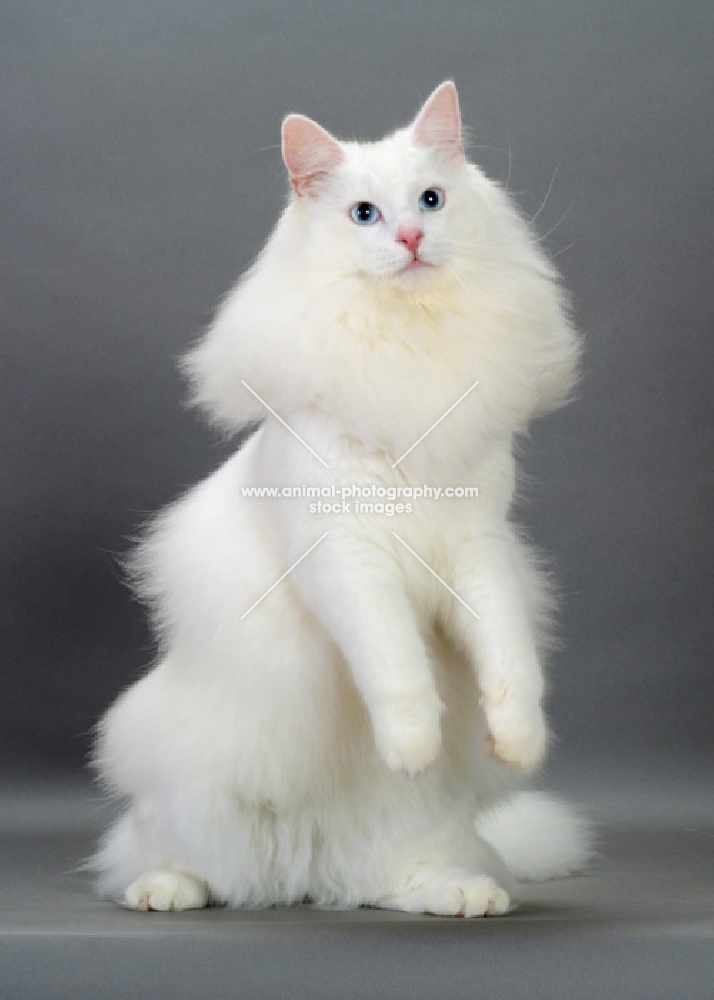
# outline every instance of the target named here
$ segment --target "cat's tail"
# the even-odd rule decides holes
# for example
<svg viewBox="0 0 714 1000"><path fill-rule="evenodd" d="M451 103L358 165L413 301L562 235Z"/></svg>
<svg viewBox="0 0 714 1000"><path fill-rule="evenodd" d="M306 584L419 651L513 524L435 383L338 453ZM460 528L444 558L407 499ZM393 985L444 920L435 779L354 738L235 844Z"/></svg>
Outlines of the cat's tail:
<svg viewBox="0 0 714 1000"><path fill-rule="evenodd" d="M477 820L477 830L480 836L491 844L517 879L535 881L561 877L584 868L593 855L594 830L591 823L577 809L550 795L535 791L519 793L505 802L483 813Z"/></svg>

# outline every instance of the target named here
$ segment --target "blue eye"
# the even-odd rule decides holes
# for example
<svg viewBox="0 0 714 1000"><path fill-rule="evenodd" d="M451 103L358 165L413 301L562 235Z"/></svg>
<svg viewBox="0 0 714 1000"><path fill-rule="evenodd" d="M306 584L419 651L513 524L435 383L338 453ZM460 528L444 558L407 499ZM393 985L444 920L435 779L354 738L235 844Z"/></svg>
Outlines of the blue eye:
<svg viewBox="0 0 714 1000"><path fill-rule="evenodd" d="M428 188L421 193L419 200L419 206L422 211L437 211L443 207L445 199L444 192L438 188Z"/></svg>
<svg viewBox="0 0 714 1000"><path fill-rule="evenodd" d="M381 214L377 206L370 202L362 201L355 204L350 211L350 217L357 225L367 226L375 224L380 219Z"/></svg>

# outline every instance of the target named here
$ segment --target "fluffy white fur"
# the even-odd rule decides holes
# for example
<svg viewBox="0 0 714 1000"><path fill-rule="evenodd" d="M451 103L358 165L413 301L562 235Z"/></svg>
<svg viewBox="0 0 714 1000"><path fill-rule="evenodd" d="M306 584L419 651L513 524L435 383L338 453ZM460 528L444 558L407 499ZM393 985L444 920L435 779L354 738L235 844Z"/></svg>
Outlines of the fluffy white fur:
<svg viewBox="0 0 714 1000"><path fill-rule="evenodd" d="M411 127L375 144L339 143L309 119L291 115L283 125L283 150L294 194L260 258L225 301L208 333L186 360L195 400L228 432L265 416L264 424L226 464L160 516L135 558L139 592L154 608L162 651L159 664L121 696L101 722L95 760L103 781L127 806L94 859L102 891L138 908L179 909L219 901L240 907L311 900L318 905L371 905L444 914L479 915L505 912L514 902L517 877L559 875L582 864L588 852L587 828L573 813L543 797L519 798L520 774L539 765L547 745L541 662L552 604L545 578L508 516L514 490L513 439L533 417L565 402L575 382L579 347L554 270L506 194L463 157L456 89L448 82L434 92ZM478 499L425 500L394 516L310 513L309 499L245 499L241 486L373 484L478 486ZM349 212L361 200L375 204L381 214L373 226L356 225ZM391 466L478 380L478 386L395 467ZM434 187L445 193L443 208L420 209L420 192ZM325 538L248 614L250 608L327 531ZM400 234L421 230L417 263ZM319 460L257 399L256 394L320 456Z"/></svg>

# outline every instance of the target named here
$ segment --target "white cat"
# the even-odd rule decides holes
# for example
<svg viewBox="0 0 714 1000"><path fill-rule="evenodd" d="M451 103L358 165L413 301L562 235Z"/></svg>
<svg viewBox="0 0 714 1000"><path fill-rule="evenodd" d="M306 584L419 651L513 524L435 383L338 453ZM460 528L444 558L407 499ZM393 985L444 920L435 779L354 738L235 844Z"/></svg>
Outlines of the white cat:
<svg viewBox="0 0 714 1000"><path fill-rule="evenodd" d="M310 900L317 905L371 906L465 916L503 913L514 904L515 877L545 878L580 867L588 853L588 826L566 807L538 793L521 793L519 774L539 765L547 745L541 662L551 605L547 583L508 515L514 491L513 439L533 417L565 403L576 379L580 343L570 324L555 271L503 190L465 160L456 88L448 81L434 91L411 126L377 143L339 142L308 118L292 114L283 122L283 154L294 193L262 255L225 301L208 333L186 359L196 401L228 432L263 417L263 425L225 465L160 516L135 558L140 593L154 606L161 643L161 662L120 697L100 723L95 762L107 787L127 805L94 859L102 891L138 909L181 909L216 902L253 907ZM244 495L250 486L319 488L334 511L319 513L315 496L260 498ZM374 489L372 514L340 492L354 485ZM454 488L456 496L418 500L413 487ZM380 494L403 502L379 514ZM478 498L458 494L476 486Z"/></svg>

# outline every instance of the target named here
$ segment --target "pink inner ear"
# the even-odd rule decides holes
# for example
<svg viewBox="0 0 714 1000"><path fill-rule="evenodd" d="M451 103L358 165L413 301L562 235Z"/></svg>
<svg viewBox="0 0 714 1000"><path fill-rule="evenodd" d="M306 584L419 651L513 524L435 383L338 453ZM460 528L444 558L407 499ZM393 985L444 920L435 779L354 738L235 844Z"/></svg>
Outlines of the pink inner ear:
<svg viewBox="0 0 714 1000"><path fill-rule="evenodd" d="M461 134L461 121L457 91L452 81L446 81L436 88L427 100L412 125L412 133L416 144L441 148L448 153L464 156Z"/></svg>
<svg viewBox="0 0 714 1000"><path fill-rule="evenodd" d="M306 193L314 181L335 169L342 160L343 151L339 143L324 129L309 118L299 115L290 115L283 121L282 132L282 154L293 186L298 196Z"/></svg>

